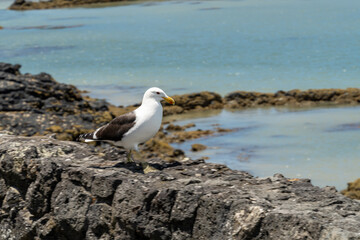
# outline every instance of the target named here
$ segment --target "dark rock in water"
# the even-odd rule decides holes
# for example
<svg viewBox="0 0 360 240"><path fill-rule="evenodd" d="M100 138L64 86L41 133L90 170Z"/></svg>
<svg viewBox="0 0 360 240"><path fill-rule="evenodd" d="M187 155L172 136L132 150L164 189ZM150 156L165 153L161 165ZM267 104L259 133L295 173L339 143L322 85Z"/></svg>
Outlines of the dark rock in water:
<svg viewBox="0 0 360 240"><path fill-rule="evenodd" d="M91 4L107 3L116 2L121 2L125 0L52 0L42 1L20 0L15 0L13 4L11 5L9 9L14 10L24 10L41 9L62 8L66 8L80 6Z"/></svg>
<svg viewBox="0 0 360 240"><path fill-rule="evenodd" d="M92 147L82 143L62 141L44 137L28 137L12 136L2 134L0 140L0 235L2 239L175 239L340 239L360 239L360 202L348 198L331 189L314 187L308 179L286 179L280 173L265 179L253 177L245 172L231 170L222 165L205 163L201 160L186 160L170 163L157 159L151 159L149 163L160 171L144 174L141 167L133 163L125 163L125 155L119 152L118 159L108 159L106 154L98 155Z"/></svg>
<svg viewBox="0 0 360 240"><path fill-rule="evenodd" d="M185 128L181 126L172 124L169 124L166 128L167 131L181 131L185 130Z"/></svg>
<svg viewBox="0 0 360 240"><path fill-rule="evenodd" d="M331 128L327 129L327 131L331 132L348 131L353 131L360 130L360 123L348 123L344 124L341 124Z"/></svg>
<svg viewBox="0 0 360 240"><path fill-rule="evenodd" d="M192 151L196 152L205 150L207 148L206 146L202 144L196 143L197 144L192 144L191 147L191 151Z"/></svg>
<svg viewBox="0 0 360 240"><path fill-rule="evenodd" d="M227 94L224 99L226 108L242 108L266 106L310 106L330 104L333 105L350 104L354 105L360 103L360 89L356 88L349 88L345 89L312 89L304 91L298 90L297 89L288 91L279 91L275 93L263 93L255 92L237 91Z"/></svg>
<svg viewBox="0 0 360 240"><path fill-rule="evenodd" d="M179 114L187 112L191 110L200 110L219 109L223 109L223 101L221 95L212 92L208 92L204 92L187 94L182 95L178 95L172 96L177 104L173 106L168 106L164 108L164 116L175 114Z"/></svg>

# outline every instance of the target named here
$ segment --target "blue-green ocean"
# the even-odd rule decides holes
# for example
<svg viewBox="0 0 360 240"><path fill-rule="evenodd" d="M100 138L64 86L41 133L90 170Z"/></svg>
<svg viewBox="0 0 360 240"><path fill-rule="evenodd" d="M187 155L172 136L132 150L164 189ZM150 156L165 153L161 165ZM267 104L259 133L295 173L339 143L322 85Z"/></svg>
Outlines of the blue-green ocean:
<svg viewBox="0 0 360 240"><path fill-rule="evenodd" d="M48 10L12 11L4 9L13 1L0 0L0 57L0 61L22 64L22 72L49 72L59 82L70 83L89 91L91 96L105 99L117 105L126 105L140 102L142 94L148 87L157 86L165 90L168 95L196 92L204 90L217 92L223 95L236 90L248 90L266 92L295 89L360 87L360 0L232 0L143 2L130 5L116 5L100 8L79 8ZM337 107L332 108L298 109L257 109L233 112L223 111L196 116L192 115L177 124L195 122L197 128L212 129L216 123L225 128L236 128L238 131L209 138L200 139L175 146L182 148L192 157L210 156L208 161L224 163L235 169L246 170L256 176L265 177L281 171L286 177L310 177L313 183L320 186L333 185L340 189L346 188L346 183L360 177L360 107ZM210 146L207 150L196 154L190 152L190 146L194 141Z"/></svg>

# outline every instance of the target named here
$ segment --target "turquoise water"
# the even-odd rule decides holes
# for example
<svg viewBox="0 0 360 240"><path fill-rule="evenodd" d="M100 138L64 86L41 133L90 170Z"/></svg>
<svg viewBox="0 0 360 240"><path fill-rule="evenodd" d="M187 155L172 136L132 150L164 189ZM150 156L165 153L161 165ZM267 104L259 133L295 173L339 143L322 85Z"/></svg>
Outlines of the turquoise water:
<svg viewBox="0 0 360 240"><path fill-rule="evenodd" d="M338 87L360 87L359 77L360 73L360 43L360 0L315 0L311 1L297 0L244 0L242 1L177 1L148 3L104 8L83 8L18 12L1 10L0 15L0 23L5 29L0 32L0 60L21 63L24 71L34 73L44 71L51 73L60 82L70 83L90 89L97 95L97 89L110 89L107 97L116 104L128 104L136 101L145 89L151 86L159 86L171 94L208 90L223 94L236 90L275 91L279 90ZM134 88L137 96L127 93L129 88ZM121 94L112 93L113 88L120 89ZM45 25L49 28L44 29L30 28Z"/></svg>
<svg viewBox="0 0 360 240"><path fill-rule="evenodd" d="M100 8L81 8L17 12L3 9L13 1L0 0L0 26L5 27L0 32L0 61L23 64L22 72L38 73L44 71L52 74L59 82L70 83L89 91L91 96L106 99L117 105L125 105L139 102L144 91L151 86L161 87L170 95L207 90L224 94L236 90L253 90L265 92L294 89L360 87L360 27L360 0L316 0L310 1L300 0L186 1L148 2L131 5ZM207 124L219 121L224 128L247 125L238 120L239 114L244 118L258 123L248 130L225 135L221 141L228 144L203 152L211 157L211 161L223 162L217 155L231 150L227 164L235 168L248 170L258 176L267 176L277 172L283 172L290 177L310 177L320 186L332 184L340 188L345 188L345 183L360 176L350 172L358 170L358 147L354 146L360 138L358 130L325 132L323 124L314 124L312 130L300 130L307 118L310 123L321 117L328 127L359 121L358 108L330 108L305 111L254 110L234 113L226 112L207 118L195 120ZM307 175L308 169L323 165L317 174ZM274 128L278 131L275 137L261 138ZM286 137L291 124L298 132ZM256 151L256 157L247 157L247 151ZM327 168L322 164L327 161L335 168ZM219 138L211 138L203 141L214 141L214 147ZM351 167L343 162L353 163L357 168ZM317 141L309 145L296 143L308 142ZM330 135L335 140L325 142ZM314 150L308 150L315 145L320 145ZM339 110L344 118L338 119ZM241 137L247 132L250 138ZM261 141L273 142L268 145ZM351 132L353 138L347 138ZM240 153L246 157L237 157ZM299 163L293 168L293 162ZM285 144L293 141L292 145Z"/></svg>

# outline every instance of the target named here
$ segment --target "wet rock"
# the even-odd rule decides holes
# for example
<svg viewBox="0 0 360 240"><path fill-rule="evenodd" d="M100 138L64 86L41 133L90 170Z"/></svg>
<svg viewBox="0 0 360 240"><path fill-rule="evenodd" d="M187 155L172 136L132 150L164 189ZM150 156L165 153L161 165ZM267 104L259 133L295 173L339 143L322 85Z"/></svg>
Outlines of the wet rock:
<svg viewBox="0 0 360 240"><path fill-rule="evenodd" d="M202 144L196 143L197 144L192 144L191 147L191 151L192 151L196 152L205 150L207 148L206 146Z"/></svg>
<svg viewBox="0 0 360 240"><path fill-rule="evenodd" d="M186 158L170 163L159 158L149 160L150 164L160 171L144 174L139 166L133 163L126 163L126 155L119 153L117 159L108 159L105 155L101 156L90 146L82 143L63 141L45 137L30 137L14 136L3 134L0 139L0 235L2 239L241 239L360 239L360 202L346 197L330 189L323 189L313 186L308 179L288 179L280 174L267 178L256 178L245 172L231 170L223 165L206 163L202 160L191 160Z"/></svg>
<svg viewBox="0 0 360 240"><path fill-rule="evenodd" d="M351 199L356 199L360 200L360 178L353 182L349 182L348 185L347 189L346 189L340 192L348 197L353 198Z"/></svg>
<svg viewBox="0 0 360 240"><path fill-rule="evenodd" d="M198 93L194 93L181 95L177 95L173 96L173 97L177 105L171 106L165 106L164 111L164 116L175 114L185 113L194 110L200 110L219 109L223 108L223 101L221 95L213 92L202 92Z"/></svg>
<svg viewBox="0 0 360 240"><path fill-rule="evenodd" d="M310 106L330 104L334 105L347 104L359 104L360 100L360 89L354 88L348 88L346 89L313 89L302 91L297 89L288 91L279 91L275 93L264 93L254 92L238 91L227 94L224 99L225 107L231 109L267 106Z"/></svg>
<svg viewBox="0 0 360 240"><path fill-rule="evenodd" d="M187 131L178 131L171 134L170 136L166 137L166 140L167 138L169 142L183 142L187 140L195 139L206 136L213 135L215 132L211 130L205 130L197 129L199 130Z"/></svg>
<svg viewBox="0 0 360 240"><path fill-rule="evenodd" d="M9 7L9 9L14 10L22 10L43 9L62 8L66 8L80 6L92 4L99 4L103 3L120 2L124 0L54 0L42 1L36 2L38 1L22 0L15 0L13 4Z"/></svg>
<svg viewBox="0 0 360 240"><path fill-rule="evenodd" d="M168 156L172 156L174 151L174 148L167 142L162 140L156 139L151 139L145 143L145 150L148 151L160 153L167 154Z"/></svg>
<svg viewBox="0 0 360 240"><path fill-rule="evenodd" d="M181 131L185 129L184 127L178 125L170 124L166 127L167 132L168 131Z"/></svg>
<svg viewBox="0 0 360 240"><path fill-rule="evenodd" d="M189 123L185 125L182 127L186 129L188 128L191 128L196 127L195 123Z"/></svg>

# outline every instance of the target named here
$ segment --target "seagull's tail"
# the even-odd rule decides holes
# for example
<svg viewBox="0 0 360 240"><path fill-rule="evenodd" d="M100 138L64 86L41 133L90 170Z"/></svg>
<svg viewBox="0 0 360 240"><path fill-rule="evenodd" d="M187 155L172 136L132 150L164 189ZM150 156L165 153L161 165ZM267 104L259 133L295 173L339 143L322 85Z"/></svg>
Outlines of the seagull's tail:
<svg viewBox="0 0 360 240"><path fill-rule="evenodd" d="M80 141L84 140L86 142L90 142L95 141L94 136L94 132L90 132L92 133L88 133L79 135L77 139L75 140Z"/></svg>

